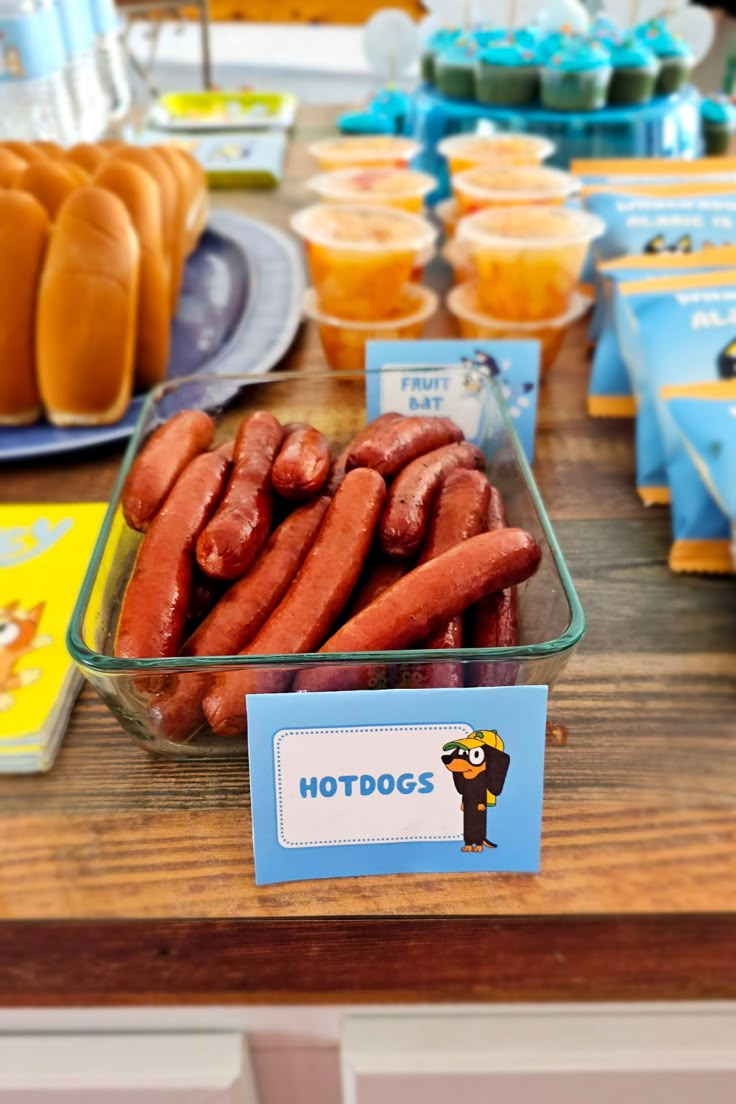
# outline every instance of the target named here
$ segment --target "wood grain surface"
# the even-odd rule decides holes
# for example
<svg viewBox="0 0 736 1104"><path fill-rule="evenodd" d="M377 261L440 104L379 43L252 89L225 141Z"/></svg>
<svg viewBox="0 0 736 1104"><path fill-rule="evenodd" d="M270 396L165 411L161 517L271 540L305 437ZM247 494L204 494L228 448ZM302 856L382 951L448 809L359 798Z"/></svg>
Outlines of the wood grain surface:
<svg viewBox="0 0 736 1104"><path fill-rule="evenodd" d="M59 1003L135 999L357 999L426 999L433 985L437 999L510 999L514 996L736 995L736 583L724 578L676 577L666 569L670 524L665 509L643 509L634 493L632 424L588 419L585 409L587 367L583 329L571 334L561 358L542 390L535 473L587 613L588 633L550 699L550 719L567 727L567 742L547 750L541 875L424 875L254 887L247 771L244 762L178 763L151 759L131 742L89 687L81 695L55 769L46 777L0 778L0 920L0 953L0 1000ZM111 488L122 451L118 448L0 470L2 501L104 500ZM329 112L305 112L280 193L216 194L216 203L286 225L290 211L306 201L303 180L310 169L303 142L324 132ZM476 976L453 958L450 943L478 930L505 961ZM323 367L316 333L305 327L284 365L308 371ZM442 314L432 321L429 333L453 332ZM345 971L362 947L354 988ZM448 280L439 262L430 275L439 288ZM193 964L189 976L182 961L191 946ZM171 937L160 962L155 947ZM74 972L62 964L76 953ZM397 948L408 939L406 960Z"/></svg>
<svg viewBox="0 0 736 1104"><path fill-rule="evenodd" d="M309 23L361 24L386 5L378 0L308 0L238 0L209 0L211 19L228 21L247 20L253 22ZM402 9L415 19L420 20L427 12L418 0L392 0L391 6ZM192 18L198 18L196 9L184 8L185 13Z"/></svg>

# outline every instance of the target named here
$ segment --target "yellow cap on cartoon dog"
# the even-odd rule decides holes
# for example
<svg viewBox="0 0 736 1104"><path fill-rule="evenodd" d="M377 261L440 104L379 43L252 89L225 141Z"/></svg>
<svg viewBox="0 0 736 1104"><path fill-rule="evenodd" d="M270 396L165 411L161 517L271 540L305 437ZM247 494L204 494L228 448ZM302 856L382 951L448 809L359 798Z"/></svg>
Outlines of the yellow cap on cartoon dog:
<svg viewBox="0 0 736 1104"><path fill-rule="evenodd" d="M468 736L458 740L449 743L443 746L443 750L449 750L453 748L460 747L470 750L485 745L503 751L504 747L503 741L495 730L476 730Z"/></svg>

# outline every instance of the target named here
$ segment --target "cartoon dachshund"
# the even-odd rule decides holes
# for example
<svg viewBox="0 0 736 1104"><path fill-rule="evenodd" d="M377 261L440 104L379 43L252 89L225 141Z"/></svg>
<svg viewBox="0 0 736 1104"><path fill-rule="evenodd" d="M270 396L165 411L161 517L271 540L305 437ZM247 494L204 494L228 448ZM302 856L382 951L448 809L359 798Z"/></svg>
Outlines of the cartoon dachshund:
<svg viewBox="0 0 736 1104"><path fill-rule="evenodd" d="M498 846L486 839L487 807L495 805L497 796L501 794L511 758L504 750L503 742L495 730L476 730L467 737L445 744L442 750L449 753L442 756L442 761L452 774L455 787L462 797L464 852L482 852L484 846L491 848Z"/></svg>

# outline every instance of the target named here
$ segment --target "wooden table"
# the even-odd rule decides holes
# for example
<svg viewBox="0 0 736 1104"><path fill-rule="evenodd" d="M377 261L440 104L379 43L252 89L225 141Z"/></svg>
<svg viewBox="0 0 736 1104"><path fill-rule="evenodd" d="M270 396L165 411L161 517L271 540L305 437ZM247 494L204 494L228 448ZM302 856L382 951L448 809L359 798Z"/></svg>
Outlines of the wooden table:
<svg viewBox="0 0 736 1104"><path fill-rule="evenodd" d="M548 748L541 875L372 877L258 888L254 887L247 771L242 763L174 763L152 759L133 745L89 688L82 693L56 766L48 776L0 779L0 1005L239 1001L258 1002L736 997L736 701L735 666L736 587L732 579L672 576L666 565L670 529L666 510L644 509L635 496L631 423L590 420L584 411L587 368L583 330L573 334L542 392L535 472L587 612L588 633L551 698L550 716L567 730L566 744ZM3 501L102 500L109 494L122 451L114 449L0 470ZM305 202L306 142L324 131L332 115L305 110L279 194L222 194L214 202L286 225L290 209ZM322 364L315 332L305 328L284 364L309 372ZM433 321L434 333L450 332L445 316ZM439 264L432 276L438 284L447 278Z"/></svg>

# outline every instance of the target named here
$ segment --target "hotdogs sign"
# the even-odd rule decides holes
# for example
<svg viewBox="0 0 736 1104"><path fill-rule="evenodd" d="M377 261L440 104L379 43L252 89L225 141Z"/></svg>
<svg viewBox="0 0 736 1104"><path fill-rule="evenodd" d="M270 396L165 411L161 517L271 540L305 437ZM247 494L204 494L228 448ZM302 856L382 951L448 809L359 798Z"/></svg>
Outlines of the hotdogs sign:
<svg viewBox="0 0 736 1104"><path fill-rule="evenodd" d="M253 695L247 701L251 784L257 882L264 883L311 878L410 872L536 871L539 867L546 688L526 686L456 690L339 692L304 695L300 703L298 728L293 725L293 695Z"/></svg>

